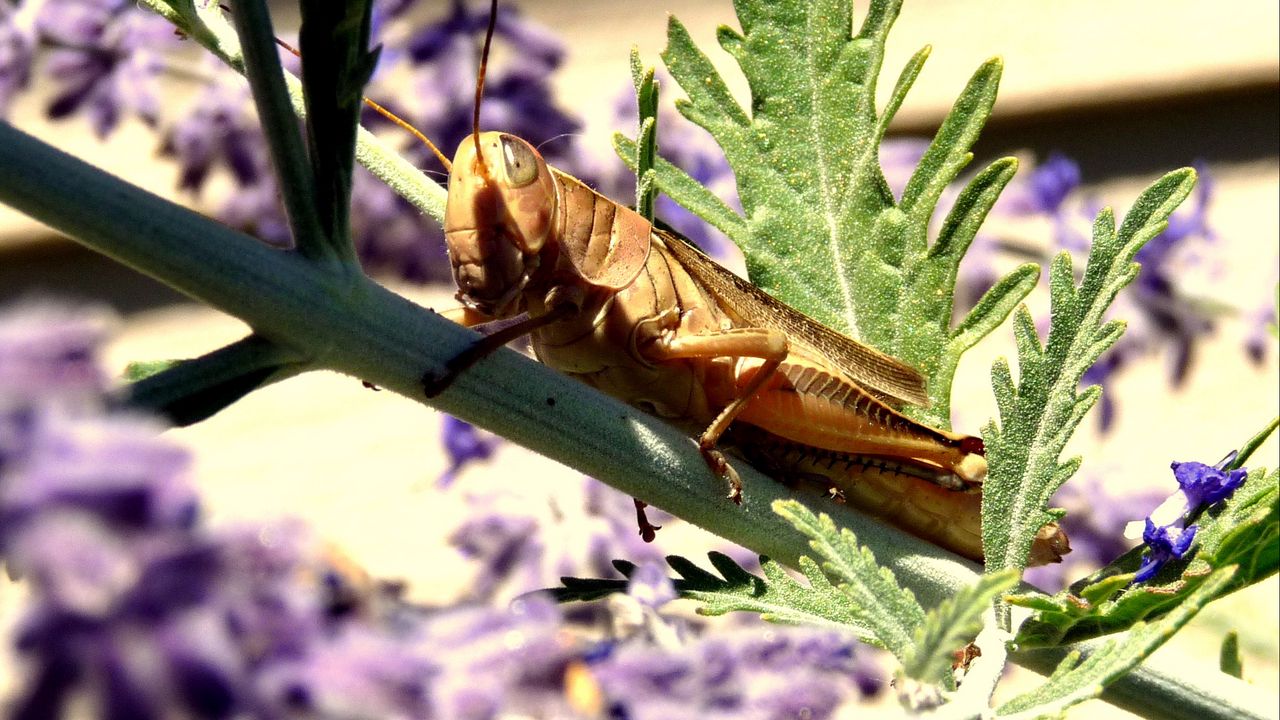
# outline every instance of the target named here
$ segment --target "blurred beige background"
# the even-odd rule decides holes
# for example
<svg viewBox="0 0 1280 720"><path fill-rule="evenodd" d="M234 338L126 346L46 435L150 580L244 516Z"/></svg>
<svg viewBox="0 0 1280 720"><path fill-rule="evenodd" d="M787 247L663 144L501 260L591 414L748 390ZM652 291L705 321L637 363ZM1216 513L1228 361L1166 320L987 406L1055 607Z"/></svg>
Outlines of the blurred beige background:
<svg viewBox="0 0 1280 720"><path fill-rule="evenodd" d="M991 0L909 0L892 36L883 90L909 55L926 42L935 45L932 56L894 128L902 134L930 133L977 64L991 55L1003 55L1007 69L995 115L978 149L979 162L1010 151L1064 152L1080 161L1088 191L1123 212L1139 190L1164 171L1203 159L1218 184L1210 219L1220 238L1213 251L1222 268L1191 289L1246 312L1275 294L1280 217L1280 14L1274 1L1250 0L1221 5L1189 0L1139 2ZM195 449L205 502L215 520L296 514L308 519L377 575L406 578L418 597L445 599L465 583L468 569L442 541L463 506L460 493L441 495L431 489L444 464L435 413L389 393L371 393L349 378L313 374L267 389L200 426L172 432ZM1216 461L1278 412L1277 345L1273 340L1263 365L1250 364L1242 350L1246 319L1226 316L1201 348L1187 384L1175 392L1166 381L1168 357L1153 356L1131 367L1112 385L1122 407L1115 431L1103 438L1087 419L1072 450L1087 458L1082 472L1137 486L1170 480L1169 460ZM243 325L182 300L153 282L105 262L7 209L0 207L0 300L40 293L104 300L123 315L108 357L115 370L130 360L197 355L244 334ZM664 43L665 10L677 13L745 99L745 88L728 57L714 47L714 26L734 22L729 1L669 3L540 0L517 5L564 36L570 52L556 84L564 105L587 117L589 142L606 152L615 99L629 86L627 49L634 42L653 65ZM1277 685L1277 580L1214 604L1162 654L1215 668L1220 636L1231 627L1245 630L1246 679L1274 690ZM156 192L176 198L174 169L162 160L139 162L156 150L151 134L134 125L99 145L81 119L53 125L42 119L38 102L20 104L13 123ZM986 374L994 356L1011 354L1007 328L968 355L956 384L957 427L975 431L994 412ZM496 466L476 468L459 481L493 482L513 466L550 496L578 475L516 448L505 447ZM0 585L0 615L11 617L21 590ZM710 541L684 528L675 535L697 557ZM450 292L410 290L426 304L446 305ZM1273 439L1252 464L1280 465ZM1095 703L1098 712L1122 714Z"/></svg>

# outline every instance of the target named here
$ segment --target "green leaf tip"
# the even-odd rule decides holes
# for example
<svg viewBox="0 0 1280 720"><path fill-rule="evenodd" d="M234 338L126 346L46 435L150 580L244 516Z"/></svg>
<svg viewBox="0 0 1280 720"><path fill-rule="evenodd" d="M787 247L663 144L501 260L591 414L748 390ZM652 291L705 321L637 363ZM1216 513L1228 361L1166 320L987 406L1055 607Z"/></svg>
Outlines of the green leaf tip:
<svg viewBox="0 0 1280 720"><path fill-rule="evenodd" d="M1059 457L1080 422L1101 396L1097 388L1079 388L1083 375L1123 333L1123 323L1103 320L1116 295L1137 275L1137 265L1131 261L1145 243L1167 227L1167 218L1193 188L1195 174L1187 168L1164 175L1141 193L1117 233L1112 212L1104 207L1094 222L1093 241L1081 280L1077 286L1070 254L1061 253L1049 264L1050 329L1042 344L1029 312L1021 308L1015 315L1014 334L1017 345L1019 370L1016 384L1006 361L992 366L992 385L1000 417L983 428L990 473L984 486L983 515L984 550L988 568L1024 568L1037 531L1056 516L1044 508L1052 494L1079 468L1079 459L1063 461Z"/></svg>
<svg viewBox="0 0 1280 720"><path fill-rule="evenodd" d="M903 672L907 677L924 682L936 683L949 679L955 652L974 639L982 628L984 615L992 611L992 600L1017 585L1018 574L1010 569L996 573L984 575L974 584L963 589L928 613L923 624L916 629L913 636L914 645L902 662Z"/></svg>
<svg viewBox="0 0 1280 720"><path fill-rule="evenodd" d="M821 570L832 583L848 596L859 623L869 629L884 647L900 659L906 657L913 647L913 631L925 621L925 613L912 593L899 585L891 570L877 564L871 552L858 544L855 535L847 529L838 529L827 514L816 515L796 500L776 500L772 506L773 510L807 538L820 563Z"/></svg>

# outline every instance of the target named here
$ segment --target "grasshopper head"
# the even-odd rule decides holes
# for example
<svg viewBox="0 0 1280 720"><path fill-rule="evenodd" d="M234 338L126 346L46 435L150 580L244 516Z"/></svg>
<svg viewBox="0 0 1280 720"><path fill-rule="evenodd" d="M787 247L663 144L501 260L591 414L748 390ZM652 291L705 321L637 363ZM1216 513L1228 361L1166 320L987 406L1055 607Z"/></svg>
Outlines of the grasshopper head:
<svg viewBox="0 0 1280 720"><path fill-rule="evenodd" d="M488 132L464 139L455 154L450 175L444 229L452 271L459 289L458 298L467 306L492 317L508 317L520 311L521 292L542 264L541 257L555 215L557 199L554 180L543 158L532 145L508 133Z"/></svg>

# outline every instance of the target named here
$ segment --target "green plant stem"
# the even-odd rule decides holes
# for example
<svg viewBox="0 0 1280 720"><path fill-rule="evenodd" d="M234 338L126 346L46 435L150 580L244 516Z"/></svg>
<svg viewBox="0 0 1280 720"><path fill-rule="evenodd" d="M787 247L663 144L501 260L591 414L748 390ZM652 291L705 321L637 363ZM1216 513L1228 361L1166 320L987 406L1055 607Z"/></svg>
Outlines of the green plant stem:
<svg viewBox="0 0 1280 720"><path fill-rule="evenodd" d="M244 56L245 75L251 88L270 154L277 175L282 198L293 237L300 253L309 258L325 258L336 250L327 243L316 210L313 176L298 121L286 89L269 13L264 0L253 0L238 3L234 17Z"/></svg>
<svg viewBox="0 0 1280 720"><path fill-rule="evenodd" d="M1276 697L1262 689L1219 671L1207 661L1213 658L1206 654L1203 664L1194 668L1162 660L1158 655L1145 661L1143 665L1106 688L1101 697L1109 703L1143 717L1165 720L1266 720L1275 718ZM1016 652L1009 657L1017 664L1047 676L1051 674L1067 653L1065 647ZM1102 639L1071 645L1072 649L1088 648L1106 641Z"/></svg>
<svg viewBox="0 0 1280 720"><path fill-rule="evenodd" d="M357 130L356 161L403 198L438 221L442 221L446 196L446 190L361 126ZM191 39L204 47L237 72L244 73L243 53L236 34L214 2L205 7L197 3L195 7L196 17L186 15L164 0L138 0L139 5L150 9L168 20ZM306 113L301 81L286 70L282 74L291 104L298 118L304 118Z"/></svg>
<svg viewBox="0 0 1280 720"><path fill-rule="evenodd" d="M312 360L310 367L346 373L426 404L419 383L426 370L437 371L476 336L364 278L268 245L118 179L5 124L0 122L0 201L179 291L244 320L259 334ZM725 538L790 565L809 550L806 540L770 509L775 499L794 498L850 529L928 608L978 579L979 567L814 493L800 495L736 460L744 485L744 504L735 506L725 498L725 483L709 471L691 439L671 426L513 352L503 350L476 365L429 404L572 467ZM1252 717L1250 708L1234 705L1241 688L1199 687L1161 677L1149 678L1141 667L1107 692L1141 699L1150 717L1169 717L1195 694L1203 718Z"/></svg>

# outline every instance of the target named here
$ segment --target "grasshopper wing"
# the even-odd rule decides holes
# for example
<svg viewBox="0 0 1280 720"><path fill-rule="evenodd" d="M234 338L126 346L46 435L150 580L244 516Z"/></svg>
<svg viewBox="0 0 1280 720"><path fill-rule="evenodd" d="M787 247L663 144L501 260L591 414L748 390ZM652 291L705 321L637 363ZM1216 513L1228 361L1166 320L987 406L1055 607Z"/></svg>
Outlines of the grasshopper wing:
<svg viewBox="0 0 1280 720"><path fill-rule="evenodd" d="M655 235L684 267L712 292L726 312L748 326L776 329L786 334L790 342L805 346L826 358L851 380L889 402L925 406L929 404L924 378L916 369L891 356L855 341L811 319L721 266L683 237L655 228Z"/></svg>

